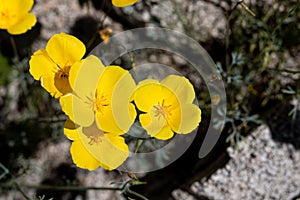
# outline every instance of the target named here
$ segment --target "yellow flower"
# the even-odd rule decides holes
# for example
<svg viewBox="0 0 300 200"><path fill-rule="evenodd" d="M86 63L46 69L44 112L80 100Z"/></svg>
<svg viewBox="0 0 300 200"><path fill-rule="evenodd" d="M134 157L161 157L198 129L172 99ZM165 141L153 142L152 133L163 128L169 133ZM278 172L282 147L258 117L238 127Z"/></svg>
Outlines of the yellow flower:
<svg viewBox="0 0 300 200"><path fill-rule="evenodd" d="M11 34L20 34L24 33L35 25L36 21L36 18L34 14L29 13L34 3L34 0L0 0L0 29L7 29L7 31Z"/></svg>
<svg viewBox="0 0 300 200"><path fill-rule="evenodd" d="M112 4L117 7L123 7L132 5L138 1L139 0L112 0Z"/></svg>
<svg viewBox="0 0 300 200"><path fill-rule="evenodd" d="M69 72L72 67L75 63L80 61L84 55L86 50L84 44L79 40L73 36L63 33L53 35L47 44L45 49L41 49L35 52L31 58L29 62L30 66L30 72L34 79L41 81L41 85L53 96L56 98L73 91L72 90L69 83Z"/></svg>
<svg viewBox="0 0 300 200"><path fill-rule="evenodd" d="M84 169L93 170L99 167L109 170L117 169L121 164L125 161L129 154L128 146L126 144L124 138L116 134L108 133L101 131L94 123L89 127L77 127L74 123L69 120L67 120L65 124L64 133L67 137L73 141L70 150L71 155L72 159L76 166Z"/></svg>
<svg viewBox="0 0 300 200"><path fill-rule="evenodd" d="M191 132L196 129L201 119L201 111L197 105L193 104L195 97L195 93L192 85L186 78L175 75L171 75L160 81L149 79L140 82L133 96L134 102L139 110L146 113L140 114L139 119L142 126L147 131L149 135L158 139L165 140L171 138L174 134L174 132L180 134L186 134Z"/></svg>
<svg viewBox="0 0 300 200"><path fill-rule="evenodd" d="M134 106L130 101L130 98L136 86L134 81L128 71L125 70L118 66L111 66L105 67L98 58L92 55L87 58L80 63L75 64L70 71L70 83L74 93L72 93L65 95L60 98L60 102L62 109L69 117L73 121L77 124L84 127L88 127L95 123L96 123L97 127L105 132L109 132L118 134L122 134L128 131L135 119L136 113Z"/></svg>

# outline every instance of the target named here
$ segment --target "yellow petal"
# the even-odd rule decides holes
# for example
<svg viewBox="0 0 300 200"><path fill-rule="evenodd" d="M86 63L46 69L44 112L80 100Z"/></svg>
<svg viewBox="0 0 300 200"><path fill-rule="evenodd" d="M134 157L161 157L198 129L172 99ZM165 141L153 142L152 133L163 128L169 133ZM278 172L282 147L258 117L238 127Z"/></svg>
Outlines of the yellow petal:
<svg viewBox="0 0 300 200"><path fill-rule="evenodd" d="M195 98L195 94L194 89L192 85L189 81L189 80L184 77L176 75L170 75L161 81L161 84L165 86L169 89L175 94L177 99L182 103L192 103Z"/></svg>
<svg viewBox="0 0 300 200"><path fill-rule="evenodd" d="M46 75L41 77L40 82L41 80L41 86L47 90L51 95L52 96L56 98L58 98L62 96L63 95L60 91L59 92L55 86L54 81L55 83L54 78L55 80L54 75L55 74L49 74L51 75Z"/></svg>
<svg viewBox="0 0 300 200"><path fill-rule="evenodd" d="M74 163L77 167L90 170L94 170L98 168L101 164L94 156L90 154L90 153L85 147L80 140L77 140L72 143L70 150L71 156L72 154L72 159Z"/></svg>
<svg viewBox="0 0 300 200"><path fill-rule="evenodd" d="M152 106L162 102L162 87L159 83L158 81L152 80L146 80L145 82L143 81L140 83L134 93L134 101L139 110L144 112L148 112L152 107Z"/></svg>
<svg viewBox="0 0 300 200"><path fill-rule="evenodd" d="M98 84L97 91L97 106L99 103L98 109L96 113L97 119L97 125L103 130L107 132L127 132L134 121L136 113L130 107L130 98L132 95L136 86L134 81L128 71L125 70L118 66L108 66L103 73Z"/></svg>
<svg viewBox="0 0 300 200"><path fill-rule="evenodd" d="M10 25L15 23L18 20L17 15L14 11L14 8L10 7L9 2L10 1L1 0L0 3L0 14L1 12L0 19L0 28L3 29L7 29Z"/></svg>
<svg viewBox="0 0 300 200"><path fill-rule="evenodd" d="M89 133L84 133L79 131L80 138L84 146L95 159L109 169L115 169L121 165L127 158L129 154L128 146L127 146L123 137L117 136L108 133L100 136L101 137L97 139L97 142L91 143L91 138L89 138L85 135L89 135ZM89 129L84 129L87 130L91 130ZM84 157L81 159L85 159Z"/></svg>
<svg viewBox="0 0 300 200"><path fill-rule="evenodd" d="M140 117L139 117L142 127L145 128L145 129L149 135L158 139L165 140L170 139L174 134L171 128L166 122L166 120L161 117L156 117L150 114L140 114Z"/></svg>
<svg viewBox="0 0 300 200"><path fill-rule="evenodd" d="M61 34L55 34L55 35L51 37L46 46L46 50L53 61L59 65L60 67L71 66L77 61L80 61L83 56L85 53L85 45L79 40L75 37L64 33L59 33Z"/></svg>
<svg viewBox="0 0 300 200"><path fill-rule="evenodd" d="M170 126L166 126L162 128L158 133L153 136L154 137L157 139L164 140L166 140L172 138L174 134L174 132L172 131Z"/></svg>
<svg viewBox="0 0 300 200"><path fill-rule="evenodd" d="M112 0L112 4L117 7L123 7L127 6L132 5L138 1L139 0Z"/></svg>
<svg viewBox="0 0 300 200"><path fill-rule="evenodd" d="M147 132L147 133L153 137L157 134L167 125L166 122L167 122L163 116L157 116L155 113L155 108L151 108L149 113L145 114L140 114L139 118L142 126Z"/></svg>
<svg viewBox="0 0 300 200"><path fill-rule="evenodd" d="M90 126L94 121L94 113L92 105L92 102L84 102L83 100L72 94L68 94L63 96L60 98L60 104L62 108L62 109L71 120L77 124L81 126Z"/></svg>
<svg viewBox="0 0 300 200"><path fill-rule="evenodd" d="M9 8L10 2L6 0L0 0L0 9L1 11L6 10Z"/></svg>
<svg viewBox="0 0 300 200"><path fill-rule="evenodd" d="M30 29L35 25L37 20L35 15L30 13L25 13L27 14L22 15L17 22L12 25L13 26L8 27L7 31L11 34L13 34L13 35L25 33L26 31Z"/></svg>
<svg viewBox="0 0 300 200"><path fill-rule="evenodd" d="M90 98L94 98L95 96L95 91L100 78L105 68L101 61L95 56L94 55L90 55L85 59L80 62L75 63L71 68L69 72L69 82L71 86L72 89L74 90L76 94L82 98L88 97Z"/></svg>
<svg viewBox="0 0 300 200"><path fill-rule="evenodd" d="M113 114L112 111L111 105L107 105L101 112L96 112L96 123L98 127L102 130L106 132L114 132L119 134L123 134L124 132L118 126L115 119Z"/></svg>
<svg viewBox="0 0 300 200"><path fill-rule="evenodd" d="M7 1L3 0L1 2L2 5L4 3L5 6L5 2L10 3L7 5L6 6L10 8L10 10L16 14L20 14L29 12L31 9L34 3L34 0L15 0L11 1L5 0Z"/></svg>
<svg viewBox="0 0 300 200"><path fill-rule="evenodd" d="M97 90L101 91L109 97L111 97L113 93L113 91L116 86L116 84L120 84L118 83L123 79L121 79L128 71L121 68L122 67L116 66L110 66L106 67L99 81L98 85Z"/></svg>
<svg viewBox="0 0 300 200"><path fill-rule="evenodd" d="M29 61L30 67L29 71L32 76L37 80L41 81L42 88L43 86L50 94L56 98L58 98L63 95L64 91L70 91L70 89L64 90L58 90L60 89L64 89L64 87L68 87L68 82L64 82L60 83L56 78L56 73L58 69L57 65L51 60L47 53L44 49L43 49L36 51ZM58 86L63 86L61 87L56 87Z"/></svg>
<svg viewBox="0 0 300 200"><path fill-rule="evenodd" d="M32 76L33 76L35 80L41 80L39 79L43 76L48 76L50 75L54 77L55 72L57 71L57 67L55 63L50 59L47 53L44 49L43 49L36 51L31 57L31 58L29 62L30 67L29 71Z"/></svg>
<svg viewBox="0 0 300 200"><path fill-rule="evenodd" d="M149 114L140 114L139 116L139 120L141 124L141 126L145 128L145 127L149 126L150 122L151 124L151 119ZM158 131L151 131L155 133L154 134L158 133L156 132ZM150 133L147 134L151 135Z"/></svg>
<svg viewBox="0 0 300 200"><path fill-rule="evenodd" d="M69 81L67 77L62 76L61 72L57 73L56 73L54 77L54 85L59 92L64 95L65 94L70 93L72 92L72 88L70 86Z"/></svg>
<svg viewBox="0 0 300 200"><path fill-rule="evenodd" d="M65 136L69 138L69 139L74 141L75 140L79 140L78 129L79 127L74 122L69 119L67 119L64 125L64 132Z"/></svg>
<svg viewBox="0 0 300 200"><path fill-rule="evenodd" d="M120 119L118 124L117 121L115 117L115 114L112 113L112 108L109 106L108 106L104 109L108 109L103 113L99 112L96 113L96 123L98 127L106 132L108 132L112 133L116 135L120 135L125 133L128 132L129 129L133 123L135 119L136 115L136 111L134 105L130 103L129 106L129 112L130 118L128 119ZM122 130L119 125L120 124L123 123L124 125ZM119 112L120 116L124 116L124 114L120 113ZM130 121L129 122L128 124L124 124L128 122L126 121ZM126 129L123 128L125 127Z"/></svg>
<svg viewBox="0 0 300 200"><path fill-rule="evenodd" d="M133 123L134 122L137 115L137 113L135 107L131 102L129 105L129 108L130 118L133 119Z"/></svg>
<svg viewBox="0 0 300 200"><path fill-rule="evenodd" d="M135 81L133 79L128 71L126 71L118 81L112 91L113 91L112 96L112 110L113 116L116 122L118 127L124 132L127 132L130 128L134 121L136 116L136 112L134 108L134 105L130 103L130 99L136 87ZM120 71L120 68L115 68L112 72L116 71Z"/></svg>
<svg viewBox="0 0 300 200"><path fill-rule="evenodd" d="M179 121L179 118L171 118L172 123L172 129L177 133L182 134L186 134L191 132L197 128L201 120L201 111L197 105L191 104L190 104L181 105L181 106L181 116ZM180 112L180 111L178 111L180 108L176 111L174 113L176 112ZM174 116L179 116L175 114L174 114Z"/></svg>

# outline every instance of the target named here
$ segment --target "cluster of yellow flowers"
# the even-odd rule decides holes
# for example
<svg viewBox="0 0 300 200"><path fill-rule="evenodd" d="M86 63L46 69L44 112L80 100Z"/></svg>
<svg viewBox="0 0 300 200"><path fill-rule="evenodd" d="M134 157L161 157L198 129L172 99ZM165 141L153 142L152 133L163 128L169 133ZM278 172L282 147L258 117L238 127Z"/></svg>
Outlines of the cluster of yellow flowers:
<svg viewBox="0 0 300 200"><path fill-rule="evenodd" d="M30 73L36 80L40 80L43 87L53 96L59 99L62 109L69 118L65 124L64 134L73 141L70 151L74 162L78 167L93 170L99 167L110 170L117 168L126 160L129 154L128 146L121 135L127 133L137 117L137 108L140 112L139 119L141 125L151 137L163 140L171 139L175 133L182 134L189 133L196 129L201 119L201 111L197 105L193 104L195 93L192 85L184 76L170 75L161 81L150 79L143 80L137 85L129 72L118 66L104 66L96 56L91 55L84 59L81 59L85 53L85 47L83 43L73 36L63 33L53 35L47 44L45 49L38 50L30 59Z"/></svg>
<svg viewBox="0 0 300 200"><path fill-rule="evenodd" d="M78 167L93 170L99 167L109 170L118 168L129 156L129 149L122 135L128 132L137 117L137 109L141 112L138 117L141 125L151 137L162 140L172 139L174 133L183 134L189 133L196 129L201 120L201 111L197 105L193 104L195 93L192 85L184 76L170 75L161 81L149 79L136 83L129 72L119 66L106 66L94 55L83 58L86 53L85 45L75 37L61 32L51 37L45 48L37 51L33 54L29 62L30 67L29 71L33 78L40 81L42 87L54 97L59 99L62 110L68 117L64 127L64 134L73 141L70 150L74 162ZM33 5L33 0L0 0L0 29L5 29L12 34L22 34L36 24L36 17L29 12ZM134 4L137 0L112 0L113 5L120 7Z"/></svg>

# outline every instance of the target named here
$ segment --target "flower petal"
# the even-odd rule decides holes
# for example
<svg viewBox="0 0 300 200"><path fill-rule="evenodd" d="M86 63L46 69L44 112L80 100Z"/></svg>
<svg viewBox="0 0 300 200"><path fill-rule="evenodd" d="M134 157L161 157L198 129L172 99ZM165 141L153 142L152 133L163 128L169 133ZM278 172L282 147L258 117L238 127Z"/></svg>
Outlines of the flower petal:
<svg viewBox="0 0 300 200"><path fill-rule="evenodd" d="M108 66L103 73L99 81L97 89L100 91L101 91L110 97L112 97L112 95L117 84L121 81L123 76L129 72L125 70L118 66Z"/></svg>
<svg viewBox="0 0 300 200"><path fill-rule="evenodd" d="M63 96L60 98L60 104L62 108L62 109L68 116L71 120L81 126L90 126L94 121L94 114L92 104L91 102L84 102L83 100L72 94L68 94Z"/></svg>
<svg viewBox="0 0 300 200"><path fill-rule="evenodd" d="M161 117L156 117L150 114L140 114L139 118L142 126L146 130L149 135L158 139L165 140L170 139L174 134L172 130L171 131L171 127L166 124L166 120Z"/></svg>
<svg viewBox="0 0 300 200"><path fill-rule="evenodd" d="M30 67L29 71L35 80L41 80L39 79L43 76L48 76L50 75L54 77L54 73L57 71L57 67L55 63L51 60L47 53L44 49L43 49L36 51L31 57L31 58L29 62Z"/></svg>
<svg viewBox="0 0 300 200"><path fill-rule="evenodd" d="M130 103L130 99L136 87L136 85L133 79L128 71L126 71L118 81L113 89L112 97L112 110L113 116L116 122L118 127L124 132L127 132L130 128L134 121L136 116L136 112L134 108L134 105ZM117 68L111 72L117 71L121 71Z"/></svg>
<svg viewBox="0 0 300 200"><path fill-rule="evenodd" d="M69 138L71 140L76 141L74 140L79 140L78 129L79 127L74 122L69 119L67 119L64 125L64 132L65 136Z"/></svg>
<svg viewBox="0 0 300 200"><path fill-rule="evenodd" d="M30 29L35 25L37 20L35 15L30 13L27 13L20 17L20 18L16 23L9 27L8 28L7 30L9 33L14 35L19 34L25 33L26 31Z"/></svg>
<svg viewBox="0 0 300 200"><path fill-rule="evenodd" d="M46 46L46 50L53 61L59 65L61 67L68 66L72 66L76 61L80 61L86 51L85 46L82 42L75 37L64 33L59 33L61 34L55 34L55 35L51 37Z"/></svg>
<svg viewBox="0 0 300 200"><path fill-rule="evenodd" d="M98 142L96 143L91 143L91 139L86 136L90 134L88 133L84 133L80 131L79 132L80 138L84 146L95 159L99 162L103 164L106 169L111 169L109 170L115 169L121 165L127 158L129 154L129 151L128 147L125 142L124 138L108 133L101 136L100 137ZM88 130L90 129L86 129L84 130ZM85 159L84 157L81 159ZM84 129L79 129L82 130Z"/></svg>
<svg viewBox="0 0 300 200"><path fill-rule="evenodd" d="M153 105L155 105L162 102L162 87L158 81L154 80L146 80L141 82L140 82L135 91L134 94L133 98L136 105L140 111L147 112L151 109Z"/></svg>
<svg viewBox="0 0 300 200"><path fill-rule="evenodd" d="M144 114L140 114L139 118L142 126L147 132L147 133L153 137L166 126L166 121L164 117L162 116L157 116L155 113L155 109L156 108L152 107L149 112L150 113Z"/></svg>
<svg viewBox="0 0 300 200"><path fill-rule="evenodd" d="M119 135L124 133L118 126L116 122L113 114L112 111L111 105L107 105L101 112L96 112L96 123L98 127L102 130L106 132L114 132L119 134Z"/></svg>
<svg viewBox="0 0 300 200"><path fill-rule="evenodd" d="M34 0L15 0L11 1L3 0L5 1L1 1L1 5L2 4L6 2L10 3L7 5L5 5L11 9L9 10L16 14L19 13L26 13L30 11L34 3Z"/></svg>
<svg viewBox="0 0 300 200"><path fill-rule="evenodd" d="M162 128L158 133L153 136L154 138L162 140L166 140L172 138L174 134L174 132L172 131L170 126L166 126Z"/></svg>
<svg viewBox="0 0 300 200"><path fill-rule="evenodd" d="M131 102L129 105L129 108L130 118L133 119L133 123L134 122L137 115L137 113L135 107Z"/></svg>
<svg viewBox="0 0 300 200"><path fill-rule="evenodd" d="M47 90L50 94L52 96L56 98L58 98L62 96L63 95L60 91L59 92L55 86L54 75L55 74L49 74L49 75L41 77L40 82L41 80L41 86Z"/></svg>
<svg viewBox="0 0 300 200"><path fill-rule="evenodd" d="M0 6L1 12L2 10L6 10L10 7L9 4L10 6L10 1L2 0L0 0Z"/></svg>
<svg viewBox="0 0 300 200"><path fill-rule="evenodd" d="M141 124L141 126L145 128L145 127L149 126L150 123L151 125L151 119L149 114L140 114L139 116L139 120ZM157 131L150 131L151 133L154 132L153 136ZM149 133L147 133L150 135L153 135Z"/></svg>
<svg viewBox="0 0 300 200"><path fill-rule="evenodd" d="M98 99L103 96L106 100L105 106L102 106L102 108L96 112L97 120L97 124L99 128L107 132L127 132L134 121L136 114L132 109L130 105L130 99L134 91L136 85L129 72L125 70L118 66L108 66L103 73L98 84L97 91L99 96Z"/></svg>
<svg viewBox="0 0 300 200"><path fill-rule="evenodd" d="M191 132L198 127L199 124L201 120L201 111L197 105L191 104L184 104L186 105L181 105L181 111L179 111L180 107L179 109L173 112L181 112L181 116L180 120L177 118L171 118L172 123L171 124L172 129L177 133L182 134L186 134ZM179 115L174 113L174 116Z"/></svg>
<svg viewBox="0 0 300 200"><path fill-rule="evenodd" d="M90 170L90 171L93 170L97 169L101 164L94 156L90 154L90 153L85 147L81 141L82 140L77 140L72 143L70 150L71 156L72 154L72 159L74 163L77 167Z"/></svg>
<svg viewBox="0 0 300 200"><path fill-rule="evenodd" d="M177 99L182 103L192 103L195 98L195 94L193 86L189 81L189 80L184 77L176 75L170 75L161 81L161 84L165 86L169 89L175 94L176 94Z"/></svg>
<svg viewBox="0 0 300 200"><path fill-rule="evenodd" d="M56 88L62 95L67 94L72 92L72 88L70 86L68 78L64 77L61 77L63 76L59 73L56 73L54 77L54 85Z"/></svg>
<svg viewBox="0 0 300 200"><path fill-rule="evenodd" d="M75 63L71 68L69 72L69 82L71 86L71 87L79 97L84 98L88 97L90 98L94 98L94 95L101 75L105 69L104 65L102 63L96 56L90 55L85 59L80 62Z"/></svg>
<svg viewBox="0 0 300 200"><path fill-rule="evenodd" d="M56 64L52 62L47 53L44 49L41 49L34 53L29 62L30 66L29 72L33 77L34 79L42 81L41 82L41 86L45 88L50 94L56 98L60 97L62 94L55 86L55 74L58 69L57 68Z"/></svg>
<svg viewBox="0 0 300 200"><path fill-rule="evenodd" d="M132 5L138 1L139 0L112 0L112 4L117 7L123 7L127 6Z"/></svg>

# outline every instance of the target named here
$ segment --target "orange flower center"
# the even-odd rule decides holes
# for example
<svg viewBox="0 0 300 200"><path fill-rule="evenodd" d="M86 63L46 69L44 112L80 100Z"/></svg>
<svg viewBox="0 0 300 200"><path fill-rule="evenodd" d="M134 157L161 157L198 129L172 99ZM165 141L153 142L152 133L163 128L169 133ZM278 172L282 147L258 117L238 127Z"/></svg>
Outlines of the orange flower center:
<svg viewBox="0 0 300 200"><path fill-rule="evenodd" d="M158 104L153 106L155 110L154 112L155 114L154 116L159 118L162 117L165 119L167 119L168 116L172 115L171 111L171 107L173 106L169 105L166 105L164 100L163 98L161 105L159 102Z"/></svg>
<svg viewBox="0 0 300 200"><path fill-rule="evenodd" d="M58 72L57 72L59 77L62 79L68 79L69 76L70 66L67 66L63 68L60 68Z"/></svg>
<svg viewBox="0 0 300 200"><path fill-rule="evenodd" d="M104 110L108 105L109 107L109 100L106 94L102 93L97 90L96 91L94 102L95 108L94 108L96 112L100 112L100 113L104 114Z"/></svg>
<svg viewBox="0 0 300 200"><path fill-rule="evenodd" d="M59 68L55 75L54 80L54 84L58 91L62 93L62 94L66 94L72 92L72 90L70 86L68 78L69 76L69 72L71 67L70 66L66 66L62 68Z"/></svg>

